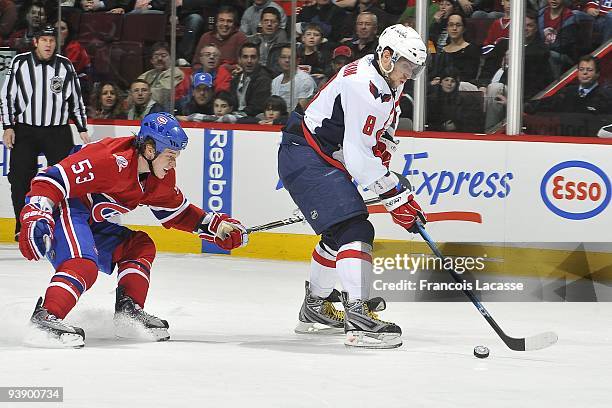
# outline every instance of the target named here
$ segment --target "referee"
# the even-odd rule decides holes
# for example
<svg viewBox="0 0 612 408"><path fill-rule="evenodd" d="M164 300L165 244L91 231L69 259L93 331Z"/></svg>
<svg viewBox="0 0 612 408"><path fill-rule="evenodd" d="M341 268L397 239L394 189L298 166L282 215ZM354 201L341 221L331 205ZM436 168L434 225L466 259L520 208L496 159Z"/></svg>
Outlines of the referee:
<svg viewBox="0 0 612 408"><path fill-rule="evenodd" d="M4 131L3 136L4 145L11 150L10 165L8 179L11 186L11 196L16 220L15 237L16 241L20 230L19 215L25 203L25 195L29 191L31 181L36 174L38 167L37 159L40 152L45 155L49 165L53 165L67 156L74 145L68 120L73 118L84 144L90 141L86 126L86 111L83 103L79 82L73 66L69 59L55 53L57 32L53 26L44 26L35 35L33 41L33 51L19 54L13 58L0 94L0 111Z"/></svg>

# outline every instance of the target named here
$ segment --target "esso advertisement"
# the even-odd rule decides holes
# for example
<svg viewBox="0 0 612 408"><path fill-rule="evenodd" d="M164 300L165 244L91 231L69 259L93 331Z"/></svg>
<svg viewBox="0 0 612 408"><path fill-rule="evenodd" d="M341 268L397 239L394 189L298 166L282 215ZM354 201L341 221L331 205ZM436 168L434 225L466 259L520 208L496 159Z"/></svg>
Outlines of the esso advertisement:
<svg viewBox="0 0 612 408"><path fill-rule="evenodd" d="M584 161L565 161L554 166L548 170L542 179L540 189L541 198L548 209L558 216L572 220L582 220L595 217L604 211L609 205L612 193L610 180L607 174L599 167L592 163Z"/></svg>
<svg viewBox="0 0 612 408"><path fill-rule="evenodd" d="M222 130L206 129L204 137L204 156L203 179L203 209L208 212L213 211L231 214L232 206L232 178L233 156L233 130ZM226 251L220 249L214 244L203 241L202 248L203 252L214 253L230 253Z"/></svg>

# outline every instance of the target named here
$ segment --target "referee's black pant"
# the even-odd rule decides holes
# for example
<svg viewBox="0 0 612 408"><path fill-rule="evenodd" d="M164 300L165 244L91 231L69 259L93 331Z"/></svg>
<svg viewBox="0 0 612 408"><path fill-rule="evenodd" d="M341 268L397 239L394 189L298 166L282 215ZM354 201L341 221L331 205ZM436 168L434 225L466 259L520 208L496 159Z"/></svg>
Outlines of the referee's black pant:
<svg viewBox="0 0 612 408"><path fill-rule="evenodd" d="M10 167L8 178L11 188L11 195L16 221L15 233L19 232L20 228L19 215L25 204L25 197L30 188L31 182L38 170L38 157L40 153L44 153L49 166L56 164L68 155L74 145L70 125L40 127L17 123L14 128L15 134L15 142L10 154Z"/></svg>

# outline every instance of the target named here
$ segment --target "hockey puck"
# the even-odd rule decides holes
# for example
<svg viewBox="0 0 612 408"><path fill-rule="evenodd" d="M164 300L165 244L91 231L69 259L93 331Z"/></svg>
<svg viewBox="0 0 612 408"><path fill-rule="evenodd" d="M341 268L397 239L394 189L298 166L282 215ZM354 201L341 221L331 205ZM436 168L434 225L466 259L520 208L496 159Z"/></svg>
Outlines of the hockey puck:
<svg viewBox="0 0 612 408"><path fill-rule="evenodd" d="M481 359L486 358L489 356L489 350L487 347L483 346L476 346L473 351L474 356Z"/></svg>

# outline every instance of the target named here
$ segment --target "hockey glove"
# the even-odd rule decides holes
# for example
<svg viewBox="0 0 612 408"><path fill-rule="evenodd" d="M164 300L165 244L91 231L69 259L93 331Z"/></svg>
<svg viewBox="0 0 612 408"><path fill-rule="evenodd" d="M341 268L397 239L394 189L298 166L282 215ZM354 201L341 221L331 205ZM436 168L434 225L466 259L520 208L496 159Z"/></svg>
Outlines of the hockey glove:
<svg viewBox="0 0 612 408"><path fill-rule="evenodd" d="M381 197L383 205L391 215L395 223L401 226L411 233L417 233L418 231L416 226L417 218L424 225L427 221L426 217L419 204L415 201L412 193L408 190L397 192L397 190L393 190L393 193L389 192L388 194L396 194L385 198L385 196Z"/></svg>
<svg viewBox="0 0 612 408"><path fill-rule="evenodd" d="M400 143L385 131L377 142L377 144L372 148L374 156L381 158L383 164L388 170L392 155L397 149L397 144Z"/></svg>
<svg viewBox="0 0 612 408"><path fill-rule="evenodd" d="M226 215L228 214L212 212L205 215L200 222L195 232L202 239L208 242L213 242L222 249L229 250L245 246L248 242L248 235L245 227L238 221Z"/></svg>
<svg viewBox="0 0 612 408"><path fill-rule="evenodd" d="M38 260L46 255L51 247L55 222L52 215L53 207L53 203L45 197L27 197L28 202L21 211L20 216L21 229L19 236L19 248L23 256L29 260Z"/></svg>

